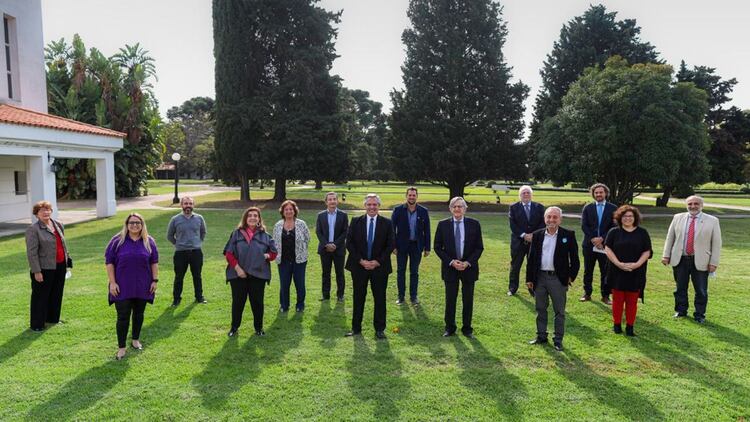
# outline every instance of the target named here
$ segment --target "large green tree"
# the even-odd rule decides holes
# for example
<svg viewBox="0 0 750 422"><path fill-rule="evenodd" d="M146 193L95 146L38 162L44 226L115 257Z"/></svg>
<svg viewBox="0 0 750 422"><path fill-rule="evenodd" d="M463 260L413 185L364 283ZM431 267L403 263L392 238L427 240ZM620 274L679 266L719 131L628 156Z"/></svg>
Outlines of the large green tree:
<svg viewBox="0 0 750 422"><path fill-rule="evenodd" d="M630 203L641 188L677 182L678 178L690 178L686 183L695 184L707 178L708 164L705 154L710 147L704 117L707 110L707 94L690 83L672 83L672 67L660 64L636 64L631 66L617 55L607 61L604 68L588 68L563 98L562 106L554 117L545 120L541 133L538 154L539 165L544 166L557 183L574 182L587 184L598 181L608 184L615 203ZM683 162L690 163L690 174L680 174Z"/></svg>
<svg viewBox="0 0 750 422"><path fill-rule="evenodd" d="M709 135L711 139L711 148L708 153L708 157L711 167L710 180L717 183L743 183L746 179L743 172L746 161L746 144L748 140L743 121L745 117L741 110L735 107L724 108L731 99L729 96L737 83L736 78L723 79L716 73L715 68L704 66L695 66L690 70L683 60L676 75L677 82L691 82L707 93L709 109L704 119L709 128ZM665 197L669 193L665 188Z"/></svg>
<svg viewBox="0 0 750 422"><path fill-rule="evenodd" d="M64 117L121 131L127 134L123 148L115 154L116 194L122 197L140 195L148 177L160 158L162 147L157 138L160 119L156 100L151 91L151 81L156 78L154 59L139 44L127 45L111 57L106 57L94 47L87 52L82 39L76 33L70 46L64 39L50 42L45 50L47 77L48 105L50 113ZM60 159L60 171L56 173L58 195L70 198L95 197L95 167L90 160Z"/></svg>
<svg viewBox="0 0 750 422"><path fill-rule="evenodd" d="M575 17L562 27L559 38L554 44L552 50L548 55L540 72L542 79L542 86L535 100L534 117L530 125L531 132L527 147L534 175L538 177L549 177L544 167L537 165L534 159L544 120L555 115L561 106L562 99L570 87L582 74L585 68L595 66L602 66L610 56L619 55L631 63L658 62L658 54L652 45L639 39L641 30L634 19L617 20L617 12L607 12L604 5L592 5L583 15Z"/></svg>
<svg viewBox="0 0 750 422"><path fill-rule="evenodd" d="M406 47L406 60L402 67L404 89L392 92L393 107L389 122L391 129L390 146L395 174L404 180L428 180L448 187L451 196L463 195L466 186L483 177L503 177L507 171L506 161L513 153L515 139L520 139L523 129L523 103L529 88L521 82L511 83L511 69L506 63L502 50L507 34L506 25L501 16L502 9L498 3L490 0L411 0L408 11L412 26L403 32L402 39Z"/></svg>
<svg viewBox="0 0 750 422"><path fill-rule="evenodd" d="M391 161L386 143L389 132L385 115L382 110L382 104L371 99L368 91L341 87L339 100L342 112L345 116L345 135L351 151L350 164L350 177L357 179L368 179L386 181L394 178L390 167Z"/></svg>
<svg viewBox="0 0 750 422"><path fill-rule="evenodd" d="M189 178L196 175L202 179L206 173L215 173L211 160L214 155L214 100L208 97L195 97L186 101L181 105L170 108L167 112L167 117L171 123L178 125L183 134L180 145L165 144L166 149L163 160L167 162L173 152L179 152L182 156L180 163L180 173L185 175ZM180 137L169 137L170 140L180 140Z"/></svg>
<svg viewBox="0 0 750 422"><path fill-rule="evenodd" d="M337 180L346 176L349 150L344 140L338 102L338 80L329 74L335 56L334 43L336 32L332 25L339 21L340 13L332 13L316 6L317 0L240 0L224 1L214 0L214 31L216 66L216 145L217 157L224 168L232 169L240 180L251 178L274 179L275 189L274 200L282 200L286 197L285 184L287 179ZM243 187L243 198L249 198L249 192Z"/></svg>

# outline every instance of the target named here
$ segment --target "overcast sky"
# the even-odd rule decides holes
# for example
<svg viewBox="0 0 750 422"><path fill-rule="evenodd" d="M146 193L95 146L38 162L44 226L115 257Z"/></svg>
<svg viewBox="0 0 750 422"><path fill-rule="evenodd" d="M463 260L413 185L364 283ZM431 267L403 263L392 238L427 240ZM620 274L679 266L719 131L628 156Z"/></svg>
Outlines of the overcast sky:
<svg viewBox="0 0 750 422"><path fill-rule="evenodd" d="M45 43L64 37L70 41L74 33L80 34L87 47L96 47L108 56L124 45L138 42L155 57L158 79L154 88L163 115L169 108L195 96L214 96L214 71L211 0L139 0L117 1L89 0L42 0ZM683 58L690 65L714 66L723 78L737 77L732 104L744 109L750 108L750 3L746 0L613 0L603 2L609 11L618 11L618 19L634 18L642 28L641 39L654 45L663 59L676 67ZM405 57L400 34L409 24L406 14L408 0L321 0L320 5L330 10L343 10L336 47L339 58L334 62L333 73L340 75L348 88L368 90L373 98L390 108L389 91L402 86L400 67ZM504 50L508 64L513 67L513 76L532 87L526 103L526 124L531 118L533 101L541 83L539 70L563 24L598 2L588 0L508 0L500 2L504 7L503 17L507 23L509 34Z"/></svg>

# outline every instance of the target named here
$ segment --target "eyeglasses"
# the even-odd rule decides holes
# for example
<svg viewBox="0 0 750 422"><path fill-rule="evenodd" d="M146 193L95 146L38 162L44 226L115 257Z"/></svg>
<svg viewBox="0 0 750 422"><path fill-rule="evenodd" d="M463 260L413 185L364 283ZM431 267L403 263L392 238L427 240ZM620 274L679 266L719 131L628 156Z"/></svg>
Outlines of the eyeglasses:
<svg viewBox="0 0 750 422"><path fill-rule="evenodd" d="M138 221L131 221L126 224L131 225L138 226L142 225L142 222Z"/></svg>

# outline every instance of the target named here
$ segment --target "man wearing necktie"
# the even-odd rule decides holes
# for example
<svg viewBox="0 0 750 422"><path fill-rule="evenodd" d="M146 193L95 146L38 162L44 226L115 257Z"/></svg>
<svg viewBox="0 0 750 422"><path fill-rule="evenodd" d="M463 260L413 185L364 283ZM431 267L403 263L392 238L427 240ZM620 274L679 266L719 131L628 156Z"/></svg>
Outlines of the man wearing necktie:
<svg viewBox="0 0 750 422"><path fill-rule="evenodd" d="M359 217L353 218L347 233L346 247L349 254L346 263L346 269L350 271L353 283L353 305L352 330L346 333L346 336L361 335L362 322L368 282L372 291L374 303L374 315L373 322L376 338L385 340L386 314L386 291L388 276L392 271L391 260L390 256L395 247L394 233L391 221L379 215L380 199L377 194L367 194L364 203L366 214Z"/></svg>
<svg viewBox="0 0 750 422"><path fill-rule="evenodd" d="M604 251L604 241L609 230L615 226L613 215L617 208L615 204L608 201L609 189L604 183L596 183L589 188L590 193L595 201L583 207L581 218L581 225L584 236L582 243L582 249L584 261L584 273L583 280L584 294L579 300L583 302L590 301L593 290L593 275L595 266L598 262L600 276L600 287L601 299L604 304L611 305L610 296L610 289L606 282L606 267L608 260Z"/></svg>
<svg viewBox="0 0 750 422"><path fill-rule="evenodd" d="M676 284L676 288L674 292L675 302L675 318L683 317L687 315L689 303L688 296L688 285L691 278L695 292L693 316L696 322L701 323L705 322L705 315L708 296L707 292L709 273L714 273L719 264L722 242L719 221L716 217L703 213L703 200L700 196L694 195L686 198L686 203L688 212L676 214L670 224L664 246L662 264L673 266L673 273Z"/></svg>
<svg viewBox="0 0 750 422"><path fill-rule="evenodd" d="M474 286L479 274L479 267L478 262L484 250L480 224L477 220L464 216L468 206L462 197L455 197L449 202L449 207L452 217L439 222L435 234L433 250L442 262L441 273L445 286L445 330L442 336L447 337L455 335L457 328L455 317L459 283L461 288L463 309L462 316L462 332L466 337L474 338L472 322Z"/></svg>
<svg viewBox="0 0 750 422"><path fill-rule="evenodd" d="M509 280L507 295L511 296L515 294L519 286L519 279L520 269L525 257L528 253L529 247L532 237L532 233L537 230L545 227L544 220L544 212L545 208L542 204L532 201L533 191L529 185L523 185L519 190L519 201L511 205L509 209L508 216L511 232L511 258Z"/></svg>

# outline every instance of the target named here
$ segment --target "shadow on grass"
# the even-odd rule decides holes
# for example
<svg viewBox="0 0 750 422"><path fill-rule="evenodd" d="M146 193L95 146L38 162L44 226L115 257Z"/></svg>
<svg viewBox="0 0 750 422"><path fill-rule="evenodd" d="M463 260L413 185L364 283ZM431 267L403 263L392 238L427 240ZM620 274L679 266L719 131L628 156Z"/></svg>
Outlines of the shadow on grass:
<svg viewBox="0 0 750 422"><path fill-rule="evenodd" d="M633 338L629 338L631 345L644 355L656 362L676 377L689 380L696 384L701 385L719 395L727 398L727 402L737 406L746 412L750 407L750 389L709 368L700 361L710 361L710 355L706 354L700 345L677 335L668 330L646 321L636 321L636 327L643 327L643 335ZM696 354L703 357L700 360L688 355L688 353ZM735 416L743 416L742 412ZM665 348L664 344L669 344Z"/></svg>
<svg viewBox="0 0 750 422"><path fill-rule="evenodd" d="M574 336L584 343L591 347L595 347L598 343L601 336L601 333L582 323L570 315L566 309L565 336ZM532 313L536 319L536 307L535 302L525 297L519 297L519 299ZM550 299L548 310L548 332L554 333L554 314L552 311L552 304ZM536 333L536 324L529 328L530 340Z"/></svg>
<svg viewBox="0 0 750 422"><path fill-rule="evenodd" d="M344 303L339 302L335 299L320 302L319 310L311 327L311 334L319 339L319 345L327 349L331 349L337 345L336 340L341 338L350 326L347 322Z"/></svg>
<svg viewBox="0 0 750 422"><path fill-rule="evenodd" d="M129 367L128 359L138 358L137 354L130 353L123 361L109 361L97 367L92 368L62 386L54 397L32 409L28 415L31 420L57 420L73 418L77 413L94 405L101 399L124 378ZM174 333L184 319L189 315L195 304L191 304L175 315L174 308L170 307L164 310L159 317L142 330L142 341L147 348L161 340L169 337Z"/></svg>
<svg viewBox="0 0 750 422"><path fill-rule="evenodd" d="M352 337L353 345L353 352L351 360L346 364L351 375L349 385L353 396L363 402L371 402L373 406L372 420L398 420L400 416L400 409L395 401L402 400L407 400L410 393L410 384L403 376L401 363L394 355L387 340L376 340L374 351L369 348L368 341L360 336Z"/></svg>
<svg viewBox="0 0 750 422"><path fill-rule="evenodd" d="M502 362L488 351L478 339L468 340L468 347L460 338L453 338L453 343L456 348L458 360L458 365L462 370L459 378L465 386L494 400L497 408L501 412L511 420L520 420L524 413L518 404L518 399L527 396L526 388L520 378L512 374L505 369Z"/></svg>
<svg viewBox="0 0 750 422"><path fill-rule="evenodd" d="M289 313L279 313L271 326L266 329L267 336L259 337L252 335L252 329L245 330L249 337L247 341L241 346L237 337L228 338L221 349L204 368L203 372L193 378L192 383L201 395L204 408L215 410L225 407L231 396L260 375L263 367L279 363L283 360L285 354L298 347L303 337L302 321L304 317L303 313L287 312ZM244 332L240 329L240 336Z"/></svg>
<svg viewBox="0 0 750 422"><path fill-rule="evenodd" d="M732 329L707 320L703 325L716 339L735 346L739 348L744 352L748 352L750 349L750 340L747 336Z"/></svg>
<svg viewBox="0 0 750 422"><path fill-rule="evenodd" d="M66 420L73 419L77 413L92 406L104 397L119 383L125 378L129 365L126 359L121 361L112 360L88 370L66 384L58 390L57 394L47 401L36 406L28 414L28 420Z"/></svg>
<svg viewBox="0 0 750 422"><path fill-rule="evenodd" d="M27 329L17 335L0 346L0 364L11 358L25 349L42 336L45 332L34 332L29 329Z"/></svg>

